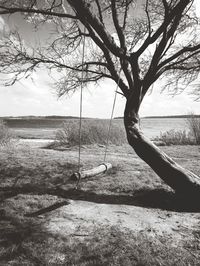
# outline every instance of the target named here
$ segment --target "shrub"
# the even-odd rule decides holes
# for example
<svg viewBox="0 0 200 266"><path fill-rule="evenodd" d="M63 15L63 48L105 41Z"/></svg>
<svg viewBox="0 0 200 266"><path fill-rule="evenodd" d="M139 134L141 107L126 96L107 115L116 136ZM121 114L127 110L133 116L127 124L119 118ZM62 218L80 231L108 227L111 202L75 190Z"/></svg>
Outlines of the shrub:
<svg viewBox="0 0 200 266"><path fill-rule="evenodd" d="M193 145L195 144L195 140L192 138L190 132L186 132L185 130L181 131L182 130L177 131L173 129L174 130L170 130L163 133L161 132L159 137L156 137L155 140L157 141L161 141L167 145Z"/></svg>
<svg viewBox="0 0 200 266"><path fill-rule="evenodd" d="M11 142L12 135L10 131L6 125L1 119L0 122L0 146L2 146L6 145Z"/></svg>
<svg viewBox="0 0 200 266"><path fill-rule="evenodd" d="M108 134L109 120L107 120L101 121L103 120L84 119L83 121L82 119L81 139L81 143L82 145L93 144L101 144L105 145L107 141ZM79 144L79 122L75 120L75 121L68 122L64 123L63 124L62 128L58 130L56 135L56 139L61 145L65 145L74 146ZM113 123L111 129L109 139L109 143L120 145L126 142L125 133L124 129L118 125Z"/></svg>
<svg viewBox="0 0 200 266"><path fill-rule="evenodd" d="M193 136L196 143L198 146L200 143L200 117L195 116L193 113L187 118L187 123L188 123L191 134Z"/></svg>

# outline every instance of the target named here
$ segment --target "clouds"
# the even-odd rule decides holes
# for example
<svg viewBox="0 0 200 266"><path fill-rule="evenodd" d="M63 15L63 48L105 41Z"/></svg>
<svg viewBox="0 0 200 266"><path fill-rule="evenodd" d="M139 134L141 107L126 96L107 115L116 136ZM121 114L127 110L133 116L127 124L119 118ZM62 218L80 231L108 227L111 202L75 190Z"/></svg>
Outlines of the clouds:
<svg viewBox="0 0 200 266"><path fill-rule="evenodd" d="M36 115L54 115L79 116L79 112L80 90L70 97L66 96L58 100L54 89L49 84L51 80L47 73L41 70L40 72L34 73L34 82L29 78L15 84L11 87L0 87L0 116ZM164 115L186 114L190 111L194 111L196 113L200 113L200 106L198 102L194 102L192 96L189 96L185 93L173 97L167 94L167 91L160 95L159 88L159 83L154 89L152 94L146 96L142 104L140 112L140 116ZM87 117L110 118L116 86L112 81L103 81L100 86L91 85L83 91L83 116ZM125 100L121 95L117 95L117 99L115 109L114 116L123 116Z"/></svg>
<svg viewBox="0 0 200 266"><path fill-rule="evenodd" d="M196 13L199 18L200 16L200 1L199 0L195 0L194 3L196 7Z"/></svg>
<svg viewBox="0 0 200 266"><path fill-rule="evenodd" d="M80 96L78 91L71 97L64 97L58 100L55 92L50 85L51 80L46 71L40 70L33 73L32 77L15 84L11 87L0 87L0 116L36 115L60 115L79 116L79 102ZM172 97L166 93L160 94L159 91L159 84L155 84L154 90L152 94L146 96L142 104L140 112L140 116L165 115L184 114L192 110L197 113L200 113L200 108L199 103L193 101L193 98L184 93L175 97ZM116 86L112 81L102 81L99 86L89 85L88 89L85 89L83 93L83 116L88 117L110 118ZM12 29L16 25L18 25L19 31L28 47L28 45L37 43L37 39L41 38L46 39L48 36L49 28L41 27L38 33L33 32L33 26L22 18L19 14L15 14L5 21L0 15L0 31L1 31L8 26ZM123 116L125 100L122 96L117 95L117 101L114 116ZM196 7L200 17L200 1L196 0Z"/></svg>
<svg viewBox="0 0 200 266"><path fill-rule="evenodd" d="M62 101L57 101L57 98L53 92L47 81L49 81L50 78L45 72L41 71L34 75L34 83L31 78L25 79L17 83L10 87L0 87L0 116L7 116L28 115L42 115L57 114L66 115L66 108Z"/></svg>
<svg viewBox="0 0 200 266"><path fill-rule="evenodd" d="M174 97L165 91L161 94L159 90L159 86L155 87L155 89L151 95L147 96L142 104L140 112L141 116L157 116L178 115L184 115L192 111L197 114L200 114L200 104L199 102L195 102L193 97L191 96L193 95L188 95L186 91L178 95L174 96Z"/></svg>
<svg viewBox="0 0 200 266"><path fill-rule="evenodd" d="M80 98L79 91L70 97L66 96L59 100L54 89L49 85L51 80L51 79L45 71L41 71L33 75L34 83L31 78L25 79L17 83L10 87L0 87L0 116L7 116L30 115L66 115L79 116L79 100ZM108 117L107 109L111 108L110 107L110 101L109 103L110 94L112 98L112 91L106 87L103 88L99 87L92 87L92 86L88 89L84 90L83 101L83 115L85 116Z"/></svg>

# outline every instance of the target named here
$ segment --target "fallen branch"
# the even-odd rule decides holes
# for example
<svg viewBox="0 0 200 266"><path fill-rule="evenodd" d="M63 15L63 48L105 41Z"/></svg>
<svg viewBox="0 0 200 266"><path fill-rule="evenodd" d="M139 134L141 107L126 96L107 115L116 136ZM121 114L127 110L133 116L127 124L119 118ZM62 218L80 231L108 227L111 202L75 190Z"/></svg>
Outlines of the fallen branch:
<svg viewBox="0 0 200 266"><path fill-rule="evenodd" d="M63 202L56 203L52 205L45 208L43 208L37 211L25 214L26 217L35 217L42 214L52 211L63 206L71 204L67 201L61 201Z"/></svg>

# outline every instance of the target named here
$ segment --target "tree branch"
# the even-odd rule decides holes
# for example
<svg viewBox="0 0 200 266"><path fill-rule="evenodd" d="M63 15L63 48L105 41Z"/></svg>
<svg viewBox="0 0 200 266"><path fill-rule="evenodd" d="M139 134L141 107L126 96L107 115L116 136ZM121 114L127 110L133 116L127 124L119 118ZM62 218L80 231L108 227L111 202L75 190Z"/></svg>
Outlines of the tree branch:
<svg viewBox="0 0 200 266"><path fill-rule="evenodd" d="M150 39L151 33L151 23L149 14L148 9L148 1L150 0L146 0L145 11L147 17L148 25L148 31L149 31L148 36Z"/></svg>
<svg viewBox="0 0 200 266"><path fill-rule="evenodd" d="M168 13L167 18L166 15L163 22L152 36L148 36L145 40L143 44L141 46L135 53L137 56L138 57L144 52L149 45L154 43L166 29L171 22L177 15L178 14L183 13L184 10L190 2L190 0L181 0L183 1L179 1L173 9L169 12Z"/></svg>
<svg viewBox="0 0 200 266"><path fill-rule="evenodd" d="M116 5L116 1L115 0L111 0L111 4L112 16L115 28L117 32L118 37L120 42L120 45L124 52L124 55L126 54L127 48L126 49L125 36L123 30L119 23L117 11ZM121 56L120 60L122 68L128 82L130 88L134 87L133 86L133 81L131 75L131 74L128 68L129 66L129 62L127 61L125 56L124 57L123 59ZM126 8L127 10L127 6L126 4ZM124 21L124 25L125 27L125 23ZM124 18L125 20L125 17Z"/></svg>
<svg viewBox="0 0 200 266"><path fill-rule="evenodd" d="M113 19L114 25L117 32L118 37L120 42L121 47L124 51L124 52L126 51L125 40L125 36L124 36L122 28L120 27L117 13L116 2L115 0L111 0L112 17Z"/></svg>
<svg viewBox="0 0 200 266"><path fill-rule="evenodd" d="M173 55L160 63L158 67L161 68L171 62L176 59L180 56L187 52L192 52L197 50L200 49L200 44L193 46L188 46L183 48Z"/></svg>
<svg viewBox="0 0 200 266"><path fill-rule="evenodd" d="M104 24L103 19L101 8L99 1L100 0L95 0L98 10L99 16L99 18L102 24Z"/></svg>
<svg viewBox="0 0 200 266"><path fill-rule="evenodd" d="M85 1L81 0L68 0L69 3L75 11L76 10L77 15L83 22L86 21L95 31L99 36L106 46L114 55L118 57L122 57L124 56L124 52L122 48L118 47L113 38L109 33L104 27L104 26L95 15L96 14L92 13L88 5Z"/></svg>
<svg viewBox="0 0 200 266"><path fill-rule="evenodd" d="M107 63L107 68L112 76L114 81L118 84L119 84L119 88L122 90L123 94L127 97L129 94L129 90L127 86L119 76L112 59L110 55L109 51L105 45L98 37L90 26L86 22L82 22L86 27L92 39L96 44L102 51L106 59Z"/></svg>
<svg viewBox="0 0 200 266"><path fill-rule="evenodd" d="M145 85L142 90L143 98L146 93L148 89L152 83L152 80L154 80L152 77L156 76L156 72L158 71L158 64L162 56L162 55L166 48L168 42L173 36L178 27L179 24L184 10L181 10L172 21L170 29L168 25L163 33L163 36L161 40L157 46L151 61L151 63L149 67L149 69L144 79L144 83Z"/></svg>
<svg viewBox="0 0 200 266"><path fill-rule="evenodd" d="M70 14L60 13L46 10L31 8L17 8L7 7L0 5L0 15L7 14L20 13L24 12L25 13L31 13L40 14L48 16L54 16L58 17L65 18L77 19L77 17Z"/></svg>
<svg viewBox="0 0 200 266"><path fill-rule="evenodd" d="M123 30L124 30L126 26L126 22L128 13L129 3L130 3L129 0L126 0L125 9L123 23L123 27L122 25Z"/></svg>

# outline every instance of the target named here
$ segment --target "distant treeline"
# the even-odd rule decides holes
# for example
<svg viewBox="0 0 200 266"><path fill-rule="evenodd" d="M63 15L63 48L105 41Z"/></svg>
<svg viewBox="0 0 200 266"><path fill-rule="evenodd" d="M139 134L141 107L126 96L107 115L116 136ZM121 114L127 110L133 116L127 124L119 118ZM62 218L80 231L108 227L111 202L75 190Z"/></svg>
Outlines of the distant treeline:
<svg viewBox="0 0 200 266"><path fill-rule="evenodd" d="M11 117L0 117L0 121L1 120L10 128L58 128L62 127L62 124L68 120L69 121L74 120L78 120L79 118L80 117L70 116L21 116L13 117L9 116ZM82 119L86 120L90 120L92 118L88 118L84 117ZM95 120L100 120L98 119L92 119Z"/></svg>
<svg viewBox="0 0 200 266"><path fill-rule="evenodd" d="M141 119L152 119L156 118L154 119L170 118L186 118L195 117L200 118L200 115L195 115L191 114L193 115L178 115L162 116L151 116L141 117ZM116 117L113 119L123 119L123 117Z"/></svg>
<svg viewBox="0 0 200 266"><path fill-rule="evenodd" d="M160 118L158 119L163 118L186 118L195 117L200 118L200 115L196 115L192 114L193 115L178 115L164 116L152 116L142 117L146 119L153 118Z"/></svg>
<svg viewBox="0 0 200 266"><path fill-rule="evenodd" d="M27 119L25 120L30 119L46 119L44 118L51 119L79 119L79 117L75 116L61 116L53 115L51 116L12 116L0 117L0 120L15 119Z"/></svg>
<svg viewBox="0 0 200 266"><path fill-rule="evenodd" d="M50 116L12 116L0 117L0 120L4 120L4 121L8 120L23 119L27 120L30 119L65 119L79 119L79 117L75 116L64 116L52 115ZM178 115L160 116L150 116L140 117L143 118L147 119L154 118L182 118L195 117L200 118L200 115L196 115L192 114L193 115ZM82 117L82 119L99 119L101 118L96 118ZM113 119L123 119L123 117L116 117Z"/></svg>

